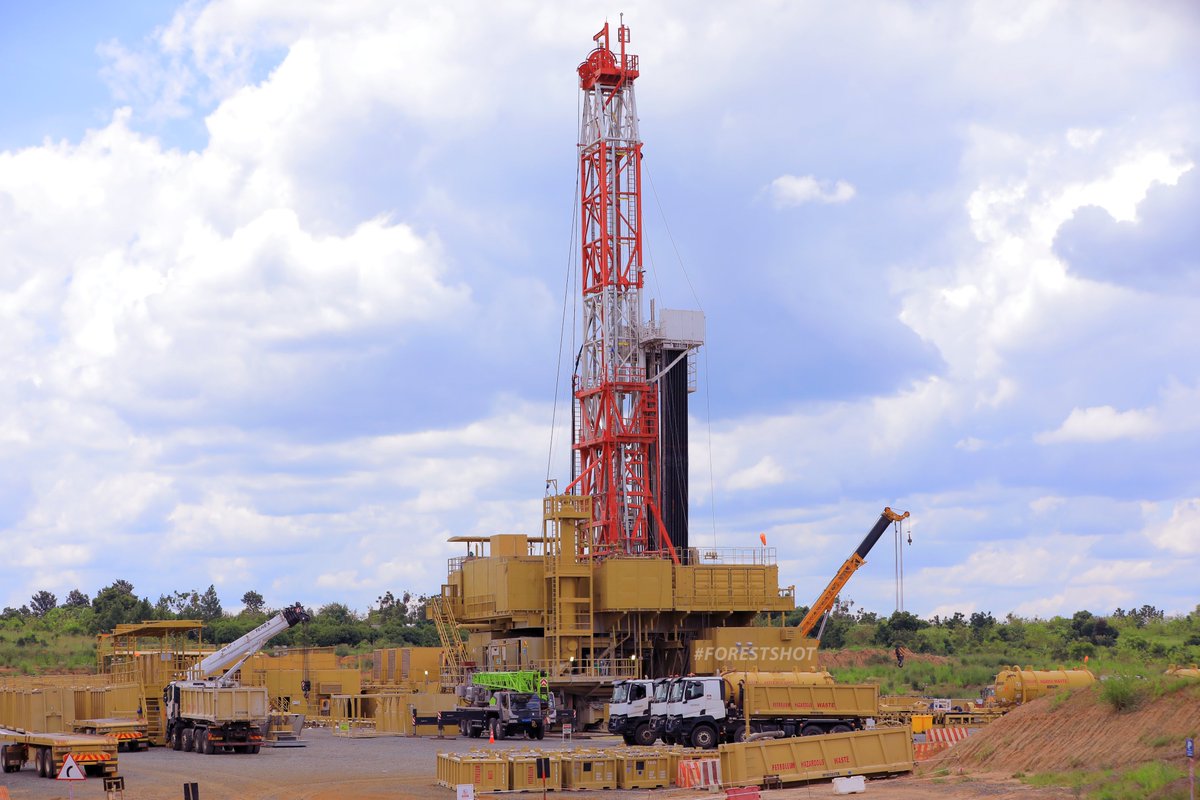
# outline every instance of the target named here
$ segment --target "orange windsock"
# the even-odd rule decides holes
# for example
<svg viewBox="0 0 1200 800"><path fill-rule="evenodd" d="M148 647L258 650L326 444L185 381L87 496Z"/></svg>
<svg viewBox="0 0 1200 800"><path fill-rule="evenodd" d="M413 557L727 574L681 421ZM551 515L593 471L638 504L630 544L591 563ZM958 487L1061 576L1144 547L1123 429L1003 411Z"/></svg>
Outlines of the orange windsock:
<svg viewBox="0 0 1200 800"><path fill-rule="evenodd" d="M765 532L761 533L760 534L760 540L763 546L766 547L767 545L767 539L765 533Z"/></svg>

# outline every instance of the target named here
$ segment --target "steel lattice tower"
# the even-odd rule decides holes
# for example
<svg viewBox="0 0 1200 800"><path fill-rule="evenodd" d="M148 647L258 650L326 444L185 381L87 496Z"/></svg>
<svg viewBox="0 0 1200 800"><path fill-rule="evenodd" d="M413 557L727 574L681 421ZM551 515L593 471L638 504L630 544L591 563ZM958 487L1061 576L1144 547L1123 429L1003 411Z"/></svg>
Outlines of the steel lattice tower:
<svg viewBox="0 0 1200 800"><path fill-rule="evenodd" d="M583 311L583 341L575 383L575 478L569 490L593 497L592 554L599 555L666 551L676 555L663 531L657 487L658 393L647 372L652 366L644 345L641 292L643 285L641 151L634 88L639 73L637 56L625 52L630 30L622 24L618 30L619 54L611 51L608 23L593 38L597 45L578 68L582 98L579 143L581 206L581 252Z"/></svg>

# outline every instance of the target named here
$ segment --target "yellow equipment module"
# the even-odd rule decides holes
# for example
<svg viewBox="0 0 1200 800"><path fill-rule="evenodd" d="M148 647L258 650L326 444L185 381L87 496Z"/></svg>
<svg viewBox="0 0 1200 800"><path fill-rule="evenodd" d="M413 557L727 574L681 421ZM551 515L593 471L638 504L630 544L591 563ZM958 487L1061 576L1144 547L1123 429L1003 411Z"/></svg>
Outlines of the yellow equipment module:
<svg viewBox="0 0 1200 800"><path fill-rule="evenodd" d="M734 785L762 785L768 781L778 781L784 784L857 775L899 774L912 771L914 767L914 747L908 727L895 727L848 733L777 739L720 745L721 780Z"/></svg>
<svg viewBox="0 0 1200 800"><path fill-rule="evenodd" d="M1092 684L1096 681L1095 675L1086 669L1058 670L1034 670L1028 667L1022 669L1017 665L999 672L995 680L994 693L995 702L999 705L1012 705L1024 703L1066 689L1078 688Z"/></svg>

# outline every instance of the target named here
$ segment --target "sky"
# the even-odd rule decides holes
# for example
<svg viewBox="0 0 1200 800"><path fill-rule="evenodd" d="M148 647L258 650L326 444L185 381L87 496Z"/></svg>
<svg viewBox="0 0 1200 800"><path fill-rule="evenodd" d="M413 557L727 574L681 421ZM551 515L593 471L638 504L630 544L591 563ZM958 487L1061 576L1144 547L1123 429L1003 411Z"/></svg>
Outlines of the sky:
<svg viewBox="0 0 1200 800"><path fill-rule="evenodd" d="M120 578L148 597L214 585L229 611L252 589L271 605L344 603L363 612L384 592L436 593L457 548L447 536L538 532L547 477L566 485L569 358L579 339L574 223L578 89L576 71L605 20L630 25L645 168L646 292L662 308L702 308L708 324L690 409L692 541L752 548L764 533L800 603L811 602L887 505L912 513L904 525L904 607L922 616L981 611L1030 617L1153 605L1180 614L1200 605L1200 14L1191 2L755 2L751 3L600 2L184 2L5 4L0 12L0 538L0 605L21 606L37 590L94 592ZM889 614L898 604L891 534L842 593L861 607Z"/></svg>

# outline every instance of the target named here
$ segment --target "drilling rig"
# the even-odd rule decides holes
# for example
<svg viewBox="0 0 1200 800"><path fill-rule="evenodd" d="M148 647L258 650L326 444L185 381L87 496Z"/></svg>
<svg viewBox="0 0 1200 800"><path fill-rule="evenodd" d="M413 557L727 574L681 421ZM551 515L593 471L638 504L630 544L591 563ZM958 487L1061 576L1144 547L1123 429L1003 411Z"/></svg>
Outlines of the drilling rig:
<svg viewBox="0 0 1200 800"><path fill-rule="evenodd" d="M593 37L593 47L576 70L581 96L578 145L582 342L573 379L571 479L563 492L546 493L541 535L457 536L449 540L467 545L465 555L449 559L447 580L428 608L446 644L441 683L446 690L463 684L470 671L536 670L585 725L599 721L612 680L743 668L801 670L816 668L815 641L803 638L795 628L750 627L756 614L794 609L794 587L780 588L774 549L698 547L688 540L688 396L695 388L695 354L705 340L705 319L701 311L646 308L644 304L642 159L634 86L640 74L639 56L629 52L630 30L622 22L613 35L608 23ZM465 644L454 633L461 628L470 632Z"/></svg>

